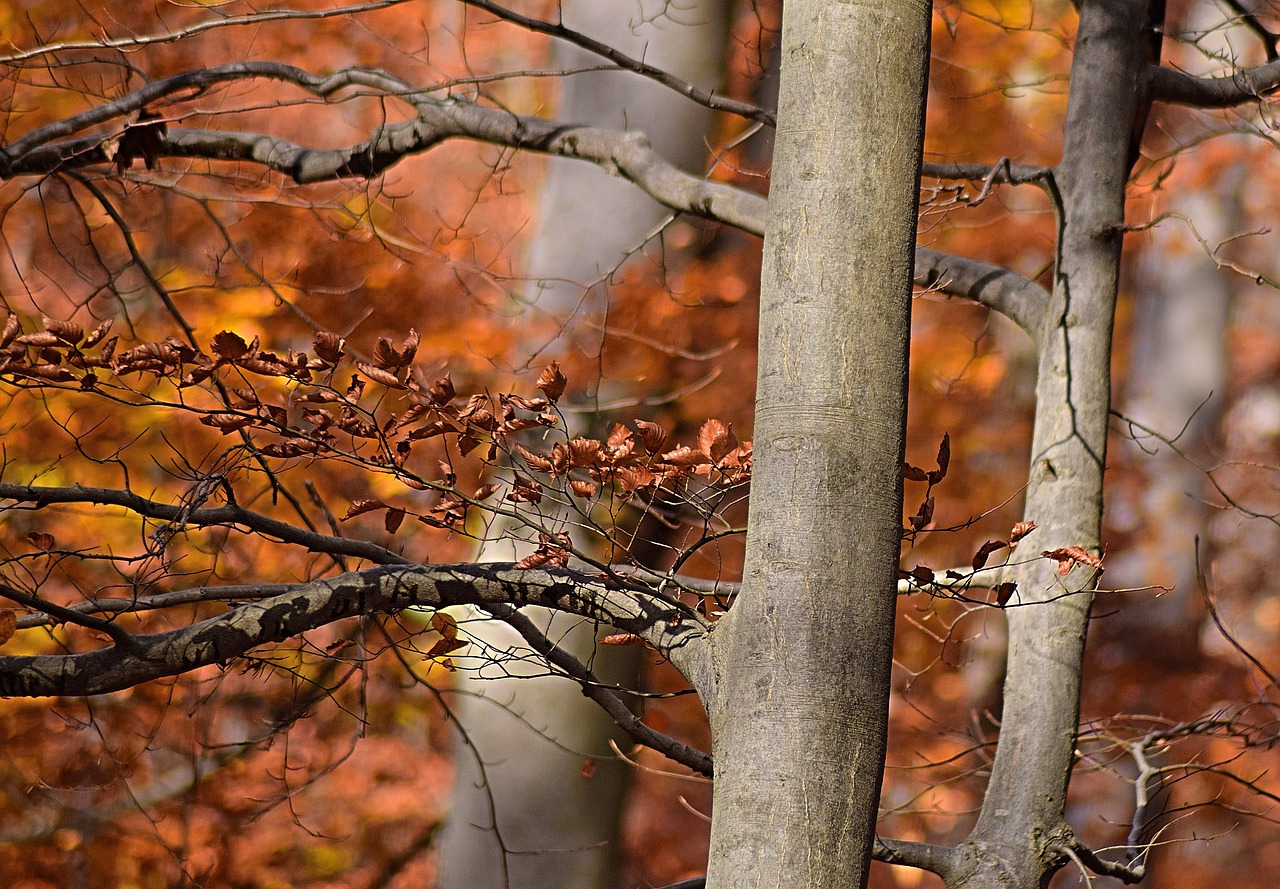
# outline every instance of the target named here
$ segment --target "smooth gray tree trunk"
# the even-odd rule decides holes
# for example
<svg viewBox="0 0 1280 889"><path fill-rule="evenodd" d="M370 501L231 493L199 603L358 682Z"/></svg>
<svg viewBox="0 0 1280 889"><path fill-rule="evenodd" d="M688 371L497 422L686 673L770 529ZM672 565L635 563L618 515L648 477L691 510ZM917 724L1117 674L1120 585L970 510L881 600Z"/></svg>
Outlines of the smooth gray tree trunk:
<svg viewBox="0 0 1280 889"><path fill-rule="evenodd" d="M866 883L884 755L901 517L901 484L912 263L930 27L931 4L907 0L868 4L813 0L792 0L785 6L779 112L762 277L760 347L747 559L741 595L711 633L717 691L709 697L716 770L709 887L857 887Z"/></svg>
<svg viewBox="0 0 1280 889"><path fill-rule="evenodd" d="M1024 516L1040 526L1022 545L1028 554L1074 546L1099 555L1104 471L1110 403L1111 345L1133 133L1141 117L1147 16L1148 0L1082 0L1073 62L1063 157L1055 172L1061 213L1054 290L1042 328L1032 332L1039 353L1035 419ZM1073 837L1065 819L1066 792L1074 759L1085 640L1097 571L1078 564L1063 578L1052 560L1031 558L1018 571L1018 596L1007 609L1008 657L999 743L980 817L947 881L950 889L996 886L1041 889L1065 859Z"/></svg>

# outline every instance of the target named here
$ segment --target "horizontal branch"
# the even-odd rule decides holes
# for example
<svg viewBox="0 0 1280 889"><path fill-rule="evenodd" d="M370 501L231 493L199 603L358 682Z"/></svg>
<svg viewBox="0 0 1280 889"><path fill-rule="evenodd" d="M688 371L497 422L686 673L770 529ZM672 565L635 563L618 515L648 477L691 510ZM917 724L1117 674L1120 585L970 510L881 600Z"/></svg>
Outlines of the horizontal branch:
<svg viewBox="0 0 1280 889"><path fill-rule="evenodd" d="M729 184L710 181L676 167L654 150L644 133L569 125L545 118L522 116L460 99L438 97L383 71L351 67L321 78L293 66L271 62L242 62L159 79L125 96L41 128L0 149L0 179L26 175L48 175L63 169L110 163L124 119L152 108L162 100L201 92L219 84L255 78L287 82L320 97L329 98L345 90L359 89L403 101L415 111L413 119L380 127L363 143L332 149L310 148L281 137L257 133L167 128L167 132L151 131L148 160L168 157L254 163L288 177L299 184L376 176L407 156L422 153L450 138L466 138L507 147L591 162L628 181L671 210L714 220L763 237L767 210L766 197ZM922 248L917 251L917 278L941 292L978 301L1009 316L1027 330L1038 329L1040 306L1048 299L1043 289L1006 268ZM1043 178L1044 170L1003 163L990 167L974 165L933 165L930 174L1018 183ZM116 120L118 129L112 134L72 135Z"/></svg>
<svg viewBox="0 0 1280 889"><path fill-rule="evenodd" d="M705 697L711 690L704 642L708 625L689 609L584 572L565 570L517 570L509 563L381 566L299 585L288 593L237 607L221 615L167 633L133 635L129 646L116 645L84 653L29 656L0 656L0 698L104 694L213 665L224 665L260 646L278 642L352 616L397 612L410 607L439 608L458 605L537 605L575 614L639 635L671 661Z"/></svg>
<svg viewBox="0 0 1280 889"><path fill-rule="evenodd" d="M918 247L916 251L915 273L917 285L946 294L976 301L1007 316L1030 334L1034 342L1038 342L1044 314L1050 295L1044 288L1007 268L977 260Z"/></svg>
<svg viewBox="0 0 1280 889"><path fill-rule="evenodd" d="M1040 184L1050 172L1048 168L1038 166L1012 163L1006 158L992 164L970 163L922 163L921 177L955 181L980 181L992 184Z"/></svg>
<svg viewBox="0 0 1280 889"><path fill-rule="evenodd" d="M1152 72L1151 79L1152 96L1154 100L1201 108L1224 108L1259 101L1280 87L1280 61L1272 61L1259 66L1237 70L1220 77L1199 77L1166 67L1159 67Z"/></svg>
<svg viewBox="0 0 1280 889"><path fill-rule="evenodd" d="M888 839L876 836L873 843L872 856L874 860L890 864L919 868L948 878L958 855L955 847L945 846L922 842Z"/></svg>
<svg viewBox="0 0 1280 889"><path fill-rule="evenodd" d="M393 551L369 542L321 534L255 512L236 505L191 509L183 504L176 505L150 500L126 490L79 486L43 486L0 483L0 500L11 500L40 507L55 504L80 504L117 506L143 517L197 527L225 527L238 528L286 543L303 547L313 552L357 558L378 564L409 564L409 560Z"/></svg>

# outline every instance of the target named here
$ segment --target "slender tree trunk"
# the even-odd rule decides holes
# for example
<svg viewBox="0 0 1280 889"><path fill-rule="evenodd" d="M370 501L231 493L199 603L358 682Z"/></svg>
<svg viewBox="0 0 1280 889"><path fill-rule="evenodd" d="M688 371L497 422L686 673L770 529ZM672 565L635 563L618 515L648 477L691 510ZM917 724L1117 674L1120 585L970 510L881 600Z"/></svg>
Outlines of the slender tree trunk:
<svg viewBox="0 0 1280 889"><path fill-rule="evenodd" d="M1133 132L1142 116L1148 0L1087 0L1081 3L1062 162L1055 172L1062 202L1055 284L1044 327L1036 338L1039 355L1036 410L1025 512L1040 528L1022 544L1027 552L1074 546L1099 554L1103 480L1110 399L1111 342ZM1062 863L1071 835L1065 820L1065 798L1075 751L1085 638L1096 572L1082 564L1061 578L1050 559L1030 560L1019 574L1017 597L1007 610L1009 650L999 744L986 797L975 830L962 850L963 862L948 882L952 889L996 885L1040 889Z"/></svg>
<svg viewBox="0 0 1280 889"><path fill-rule="evenodd" d="M912 265L931 5L910 0L857 4L820 0L789 0L784 13L781 90L762 284L760 360L754 440L756 451L744 585L735 606L712 633L717 684L709 705L716 763L709 887L852 887L865 885L884 755L901 516L901 482Z"/></svg>
<svg viewBox="0 0 1280 889"><path fill-rule="evenodd" d="M614 756L609 741L621 739L611 719L572 682L533 667L533 675L511 678L459 676L456 710L469 742L459 746L451 817L440 841L441 889L486 889L563 886L578 889L611 889L619 883L619 835L629 767ZM527 345L551 358L600 335L573 322L598 314L606 289L593 283L622 263L669 211L628 181L572 159L551 159L526 260L527 296L542 314L565 324L565 336L548 348L545 325L535 324ZM643 10L622 0L567 0L562 7L564 24L707 88L715 88L723 75L729 4L723 0L702 0L674 7L650 26L633 21ZM649 80L621 71L589 71L564 77L557 115L571 122L643 132L665 158L695 172L704 166L714 113ZM595 629L575 617L529 608L528 612L559 645L591 665L604 682L635 687L642 652L632 648L595 649ZM598 67L601 58L575 47L559 43L555 50L556 67L569 71ZM500 648L525 649L522 639L505 625L495 622L468 630ZM529 553L510 539L485 548L486 558L512 561ZM588 779L582 769L588 756L597 758Z"/></svg>

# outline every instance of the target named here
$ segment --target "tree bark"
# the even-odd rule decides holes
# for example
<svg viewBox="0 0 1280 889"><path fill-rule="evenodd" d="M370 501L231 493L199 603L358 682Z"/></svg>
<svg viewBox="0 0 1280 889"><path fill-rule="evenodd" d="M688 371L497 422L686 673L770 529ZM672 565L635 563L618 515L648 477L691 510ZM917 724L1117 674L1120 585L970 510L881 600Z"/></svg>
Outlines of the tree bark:
<svg viewBox="0 0 1280 889"><path fill-rule="evenodd" d="M717 764L708 886L842 888L865 885L883 764L901 521L901 484L912 263L930 25L931 4L906 0L871 4L794 0L785 8L779 114L762 280L760 354L755 427L755 459L744 583L734 607L711 632L717 692L708 702Z"/></svg>
<svg viewBox="0 0 1280 889"><path fill-rule="evenodd" d="M1103 482L1110 397L1111 342L1134 127L1145 117L1144 92L1149 63L1140 51L1147 22L1148 0L1091 0L1081 3L1062 160L1055 173L1061 202L1057 265L1052 300L1036 339L1039 354L1035 417L1025 515L1040 527L1022 543L1028 552L1074 546L1099 555ZM1018 574L1018 594L1007 609L1008 657L999 743L982 811L949 884L951 889L995 885L1041 889L1066 858L1073 837L1065 819L1066 789L1074 760L1086 629L1098 572L1081 563L1060 577L1051 559L1031 559Z"/></svg>

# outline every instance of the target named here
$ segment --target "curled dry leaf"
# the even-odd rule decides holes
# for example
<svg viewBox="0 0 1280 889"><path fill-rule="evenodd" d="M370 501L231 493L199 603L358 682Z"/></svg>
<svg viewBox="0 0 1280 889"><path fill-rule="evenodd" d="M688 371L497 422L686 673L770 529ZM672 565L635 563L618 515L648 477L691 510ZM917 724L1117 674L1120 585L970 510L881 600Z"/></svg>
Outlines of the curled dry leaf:
<svg viewBox="0 0 1280 889"><path fill-rule="evenodd" d="M4 644L15 635L17 627L16 624L16 613L13 609L5 608L0 610L0 645Z"/></svg>
<svg viewBox="0 0 1280 889"><path fill-rule="evenodd" d="M997 589L997 604L1001 607L1006 606L1016 591L1018 585L1014 582L1004 582Z"/></svg>
<svg viewBox="0 0 1280 889"><path fill-rule="evenodd" d="M391 508L384 501L377 499L363 499L355 501L351 504L343 517L342 522L360 515L377 510Z"/></svg>
<svg viewBox="0 0 1280 889"><path fill-rule="evenodd" d="M566 388L567 380L561 372L557 361L553 361L542 370L536 384L537 388L542 391L549 401L553 403L557 402Z"/></svg>
<svg viewBox="0 0 1280 889"><path fill-rule="evenodd" d="M345 340L337 334L329 332L321 332L316 334L313 343L314 350L318 358L330 365L336 364L344 355Z"/></svg>
<svg viewBox="0 0 1280 889"><path fill-rule="evenodd" d="M936 484L942 480L946 475L948 470L951 453L949 433L944 433L939 449L937 457L937 461L938 469L929 473L928 480L930 484Z"/></svg>
<svg viewBox="0 0 1280 889"><path fill-rule="evenodd" d="M211 349L220 359L233 362L242 358L249 353L250 347L239 335L225 330L218 333L211 342Z"/></svg>
<svg viewBox="0 0 1280 889"><path fill-rule="evenodd" d="M0 332L0 348L7 347L14 339L21 330L20 324L15 314L9 314L2 332Z"/></svg>
<svg viewBox="0 0 1280 889"><path fill-rule="evenodd" d="M42 532L29 532L26 536L27 540L38 549L44 552L48 552L52 550L55 545L55 539L53 535Z"/></svg>
<svg viewBox="0 0 1280 889"><path fill-rule="evenodd" d="M89 335L85 340L83 345L86 349L95 346L102 341L113 325L113 319L109 318L99 324Z"/></svg>
<svg viewBox="0 0 1280 889"><path fill-rule="evenodd" d="M904 479L908 481L925 482L929 480L929 473L904 461L902 470Z"/></svg>
<svg viewBox="0 0 1280 889"><path fill-rule="evenodd" d="M395 374L369 363L361 362L356 362L356 367L371 380L389 388L398 389L404 389L405 385L398 378Z"/></svg>
<svg viewBox="0 0 1280 889"><path fill-rule="evenodd" d="M656 454L660 452L661 448L667 437L667 432L659 425L655 423L637 419L634 423L642 438L646 451L651 454Z"/></svg>
<svg viewBox="0 0 1280 889"><path fill-rule="evenodd" d="M53 334L64 343L74 346L84 338L83 328L79 324L72 322L43 317L42 322L46 331Z"/></svg>
<svg viewBox="0 0 1280 889"><path fill-rule="evenodd" d="M1041 552L1042 557L1056 561L1058 574L1066 576L1076 564L1082 564L1103 571L1103 563L1101 558L1093 555L1081 547L1077 546L1069 546Z"/></svg>
<svg viewBox="0 0 1280 889"><path fill-rule="evenodd" d="M597 491L597 486L593 483L580 480L574 480L569 483L569 487L573 494L581 498L588 499L594 497Z"/></svg>
<svg viewBox="0 0 1280 889"><path fill-rule="evenodd" d="M605 636L601 640L601 644L608 645L624 646L641 645L645 644L643 638L638 635L630 633L619 633Z"/></svg>
<svg viewBox="0 0 1280 889"><path fill-rule="evenodd" d="M990 555L996 551L1009 545L1005 541L997 540L989 540L982 545L975 555L972 561L972 567L975 571L981 569L985 566Z"/></svg>
<svg viewBox="0 0 1280 889"><path fill-rule="evenodd" d="M1009 544L1011 548L1017 545L1022 539L1028 535L1038 527L1034 521L1025 520L1019 522L1014 525L1011 532Z"/></svg>
<svg viewBox="0 0 1280 889"><path fill-rule="evenodd" d="M390 534L395 534L402 523L406 513L403 508L390 508L387 512L384 518L384 528Z"/></svg>

